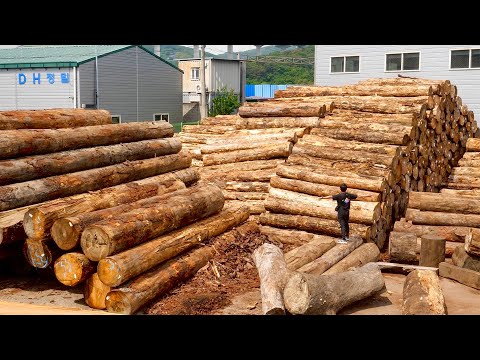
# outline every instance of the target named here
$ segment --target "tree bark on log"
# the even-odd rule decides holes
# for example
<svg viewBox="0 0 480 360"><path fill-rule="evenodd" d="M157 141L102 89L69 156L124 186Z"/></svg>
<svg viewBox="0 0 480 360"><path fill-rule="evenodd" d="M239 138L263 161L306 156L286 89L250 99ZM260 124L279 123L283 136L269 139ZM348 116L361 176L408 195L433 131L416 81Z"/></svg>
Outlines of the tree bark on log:
<svg viewBox="0 0 480 360"><path fill-rule="evenodd" d="M106 297L106 307L108 312L127 314L133 314L154 299L170 290L181 282L186 280L192 276L201 268L207 264L215 255L215 250L209 246L205 246L173 259L154 268L137 277L121 288L115 289L109 292Z"/></svg>
<svg viewBox="0 0 480 360"><path fill-rule="evenodd" d="M272 176L270 180L270 187L297 192L297 193L301 193L318 196L331 196L339 193L339 187L322 184L314 183L307 181L298 180L285 178L277 176ZM362 201L373 202L381 202L381 193L377 192L355 189L354 191L357 196L361 197Z"/></svg>
<svg viewBox="0 0 480 360"><path fill-rule="evenodd" d="M400 221L395 222L394 229L392 229L396 232L410 232L414 233L417 237L421 237L422 235L429 234L440 236L444 238L448 241L465 242L465 237L468 232L468 227L452 226L440 226L418 225L414 225L409 221L405 221L405 219L401 219Z"/></svg>
<svg viewBox="0 0 480 360"><path fill-rule="evenodd" d="M230 206L247 206L249 210L250 214L255 215L263 213L266 211L263 200L227 200L224 202Z"/></svg>
<svg viewBox="0 0 480 360"><path fill-rule="evenodd" d="M471 269L463 268L445 262L441 262L439 266L439 275L442 277L448 278L456 281L464 285L480 290L480 273Z"/></svg>
<svg viewBox="0 0 480 360"><path fill-rule="evenodd" d="M341 236L340 226L337 220L330 220L307 216L280 214L275 214L266 212L260 215L259 220L262 225L266 225L281 228L301 230L309 232L319 233L323 235L333 236L337 237ZM350 234L354 234L358 235L365 240L370 240L370 227L365 225L352 223L350 226Z"/></svg>
<svg viewBox="0 0 480 360"><path fill-rule="evenodd" d="M217 116L215 117L205 118L201 120L200 125L219 126L234 126L238 129L256 129L284 127L288 128L290 127L294 128L303 127L315 127L319 126L319 116L307 117L252 117L246 118L238 116L234 116L230 118L220 118Z"/></svg>
<svg viewBox="0 0 480 360"><path fill-rule="evenodd" d="M476 228L470 228L465 238L465 249L467 253L471 255L480 256L480 229Z"/></svg>
<svg viewBox="0 0 480 360"><path fill-rule="evenodd" d="M165 139L155 139L115 145L81 149L42 155L38 155L9 160L0 161L0 185L4 185L12 183L16 183L58 175L66 174L89 169L103 167L121 163L125 161L132 161L139 160L178 153L183 146L179 140L172 138Z"/></svg>
<svg viewBox="0 0 480 360"><path fill-rule="evenodd" d="M23 252L25 257L29 264L36 268L44 269L50 266L63 253L55 244L51 239L46 239L42 241L31 239L26 239L23 248Z"/></svg>
<svg viewBox="0 0 480 360"><path fill-rule="evenodd" d="M6 211L0 213L0 246L4 246L4 245L25 240L27 237L23 227L23 222L24 214L28 211L29 207L24 207Z"/></svg>
<svg viewBox="0 0 480 360"><path fill-rule="evenodd" d="M348 141L352 140L369 143L396 145L407 145L411 139L410 138L409 133L405 133L405 129L401 129L401 131L389 133L385 132L369 132L369 125L359 125L358 124L355 129L346 128L327 128L321 127L312 129L311 134L325 136L339 140L344 140Z"/></svg>
<svg viewBox="0 0 480 360"><path fill-rule="evenodd" d="M291 142L287 142L274 145L263 146L252 149L239 150L222 153L212 153L203 155L203 162L205 166L229 163L233 163L256 160L266 160L276 158L287 158L292 151L293 145Z"/></svg>
<svg viewBox="0 0 480 360"><path fill-rule="evenodd" d="M480 256L471 255L466 252L464 246L458 246L455 250L452 255L452 261L453 265L463 268L469 269L475 271L480 272Z"/></svg>
<svg viewBox="0 0 480 360"><path fill-rule="evenodd" d="M89 260L84 254L77 252L71 252L62 255L55 261L54 268L55 276L59 282L67 286L73 287L84 281L95 273L97 264Z"/></svg>
<svg viewBox="0 0 480 360"><path fill-rule="evenodd" d="M414 209L425 211L446 212L465 214L480 214L480 201L466 201L465 197L457 196L446 196L440 193L422 192L409 192L409 200L408 207Z"/></svg>
<svg viewBox="0 0 480 360"><path fill-rule="evenodd" d="M480 199L480 189L477 189L461 190L444 188L440 190L440 194L444 194L447 196L457 196L469 198L473 198ZM459 168L458 169L464 166L458 164ZM480 167L480 162L479 165Z"/></svg>
<svg viewBox="0 0 480 360"><path fill-rule="evenodd" d="M231 142L218 144L200 146L200 150L202 155L209 154L224 153L233 151L242 150L253 149L265 147L280 147L289 142L284 139L276 139L272 140L268 139L261 141L233 142L233 139Z"/></svg>
<svg viewBox="0 0 480 360"><path fill-rule="evenodd" d="M336 245L336 239L332 237L328 236L316 235L315 239L288 252L284 255L287 266L288 269L293 271L298 269L307 264L318 258Z"/></svg>
<svg viewBox="0 0 480 360"><path fill-rule="evenodd" d="M55 221L51 227L50 233L57 246L63 250L69 250L73 249L79 245L82 232L88 226L97 222L112 218L116 216L144 206L154 204L159 201L170 197L172 193L181 194L176 190L185 190L185 184L178 180L169 187L165 189L165 191L154 196L145 198L115 206L99 210L79 214L75 216L64 217Z"/></svg>
<svg viewBox="0 0 480 360"><path fill-rule="evenodd" d="M262 304L262 311L263 315L285 315L285 309L283 299L283 289L292 271L288 269L282 250L273 244L265 243L259 247L253 252L252 256L258 272L260 281L260 288Z"/></svg>
<svg viewBox="0 0 480 360"><path fill-rule="evenodd" d="M336 109L330 114L327 119L336 121L340 122L344 122L354 124L364 124L375 123L389 125L393 125L414 126L414 118L417 115L407 114L386 114L374 112L357 111L351 110L340 109Z"/></svg>
<svg viewBox="0 0 480 360"><path fill-rule="evenodd" d="M224 205L224 198L222 192L218 187L210 185L198 186L179 191L177 195L173 194L166 199L160 200L156 203L139 208L133 210L96 223L86 227L82 234L80 244L85 255L92 261L98 261L106 257L130 248L167 232L214 214L220 211Z"/></svg>
<svg viewBox="0 0 480 360"><path fill-rule="evenodd" d="M225 190L239 192L268 192L269 188L269 183L267 182L249 182L231 181L227 181L226 183L225 181L225 186L218 186Z"/></svg>
<svg viewBox="0 0 480 360"><path fill-rule="evenodd" d="M271 104L256 103L255 105L244 105L239 108L238 113L241 117L249 118L250 117L323 117L327 110L326 106L327 102L315 104L303 103L279 103ZM330 103L327 104L330 108Z"/></svg>
<svg viewBox="0 0 480 360"><path fill-rule="evenodd" d="M447 181L448 181L446 185L451 189L464 190L471 190L480 189L480 180L479 178L474 176L456 175L449 175Z"/></svg>
<svg viewBox="0 0 480 360"><path fill-rule="evenodd" d="M433 225L449 227L474 227L479 226L480 222L480 215L476 214L466 214L450 212L428 211L422 211L415 209L407 209L405 216L407 220L412 222L415 225L428 225L433 226Z"/></svg>
<svg viewBox="0 0 480 360"><path fill-rule="evenodd" d="M403 288L403 292L402 315L447 315L447 310L439 278L435 272L427 270L415 270L407 275Z"/></svg>
<svg viewBox="0 0 480 360"><path fill-rule="evenodd" d="M13 130L8 130L2 131L2 140L0 143L0 159L9 159L19 157L58 152L96 146L102 146L130 142L169 137L173 137L173 127L170 123L163 122L135 122L120 124L116 124L89 126L75 128L57 129Z"/></svg>
<svg viewBox="0 0 480 360"><path fill-rule="evenodd" d="M183 151L177 154L167 155L161 157L122 163L101 168L86 170L68 174L54 176L42 179L33 180L26 182L8 185L0 187L0 209L1 211L34 204L59 198L96 190L165 173L176 170L188 167L191 163L191 156Z"/></svg>
<svg viewBox="0 0 480 360"><path fill-rule="evenodd" d="M400 232L392 231L389 235L389 262L412 264L417 262L417 254L416 250L417 244L417 235L414 233Z"/></svg>
<svg viewBox="0 0 480 360"><path fill-rule="evenodd" d="M238 200L242 201L257 200L264 200L268 197L268 193L260 192L239 192L227 191L223 191L224 196L225 200Z"/></svg>
<svg viewBox="0 0 480 360"><path fill-rule="evenodd" d="M307 273L317 275L321 275L344 258L353 251L357 248L363 244L363 240L359 236L351 235L348 244L338 244L334 247L318 258L309 263L306 264L298 269L299 272Z"/></svg>
<svg viewBox="0 0 480 360"><path fill-rule="evenodd" d="M106 125L112 123L111 116L107 110L98 110L70 109L66 108L64 109L25 110L5 111L0 112L0 130L29 129L43 129L70 128L99 125Z"/></svg>
<svg viewBox="0 0 480 360"><path fill-rule="evenodd" d="M238 171L232 170L224 172L208 173L208 175L203 175L202 171L202 179L206 181L211 181L215 182L222 181L226 182L230 181L243 182L270 182L271 177L275 175L275 169L273 168L271 169L261 170L257 170L247 171L249 170Z"/></svg>
<svg viewBox="0 0 480 360"><path fill-rule="evenodd" d="M88 306L97 309L106 309L106 298L107 294L111 291L111 288L103 283L99 278L97 273L95 273L86 280L84 290L84 299Z"/></svg>
<svg viewBox="0 0 480 360"><path fill-rule="evenodd" d="M283 229L267 226L260 225L259 228L261 233L267 236L271 242L279 242L283 244L300 246L306 244L319 238L323 238L325 235L320 235L304 231Z"/></svg>
<svg viewBox="0 0 480 360"><path fill-rule="evenodd" d="M225 232L247 220L249 216L248 208L244 206L238 207L227 207L219 213L208 218L162 236L130 249L100 260L97 267L98 275L102 282L112 287L118 286L124 282L131 279L140 274L163 262L172 258L187 250L192 248L209 239Z"/></svg>
<svg viewBox="0 0 480 360"><path fill-rule="evenodd" d="M353 268L358 268L370 262L377 262L380 252L376 244L372 243L366 243L361 245L337 263L324 272L323 275L330 275L343 272L348 271Z"/></svg>
<svg viewBox="0 0 480 360"><path fill-rule="evenodd" d="M446 240L438 236L432 235L423 235L421 238L421 246L419 264L420 266L437 267L439 263L445 261L445 244Z"/></svg>
<svg viewBox="0 0 480 360"><path fill-rule="evenodd" d="M466 151L469 152L480 152L480 139L476 138L468 138L466 144Z"/></svg>
<svg viewBox="0 0 480 360"><path fill-rule="evenodd" d="M315 275L296 272L289 279L285 287L283 295L286 309L292 314L311 315L334 315L343 308L353 303L376 294L384 288L385 284L382 274L377 265L372 262L354 270L330 275Z"/></svg>

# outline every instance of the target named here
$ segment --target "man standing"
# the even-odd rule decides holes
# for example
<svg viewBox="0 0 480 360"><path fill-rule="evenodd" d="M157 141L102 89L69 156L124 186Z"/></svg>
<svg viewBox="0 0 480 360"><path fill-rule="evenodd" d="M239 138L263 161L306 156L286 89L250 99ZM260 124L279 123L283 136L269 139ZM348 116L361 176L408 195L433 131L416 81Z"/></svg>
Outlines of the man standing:
<svg viewBox="0 0 480 360"><path fill-rule="evenodd" d="M341 193L332 196L332 199L337 201L337 205L335 209L337 212L337 217L340 225L342 238L337 242L344 245L349 239L349 220L350 200L356 199L358 195L347 192L347 186L344 182L340 186ZM326 198L325 196L321 198Z"/></svg>

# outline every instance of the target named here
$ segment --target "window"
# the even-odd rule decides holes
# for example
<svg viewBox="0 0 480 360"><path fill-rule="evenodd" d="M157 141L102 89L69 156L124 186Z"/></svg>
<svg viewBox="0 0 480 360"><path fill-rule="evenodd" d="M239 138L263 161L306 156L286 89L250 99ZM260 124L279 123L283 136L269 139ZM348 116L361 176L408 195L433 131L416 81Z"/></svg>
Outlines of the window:
<svg viewBox="0 0 480 360"><path fill-rule="evenodd" d="M413 53L406 53L386 54L386 71L414 71L419 70L420 58L420 52L415 52Z"/></svg>
<svg viewBox="0 0 480 360"><path fill-rule="evenodd" d="M117 124L121 123L121 115L111 115L112 123L113 124Z"/></svg>
<svg viewBox="0 0 480 360"><path fill-rule="evenodd" d="M342 57L332 57L331 60L331 73L342 73L359 72L359 56L344 56Z"/></svg>
<svg viewBox="0 0 480 360"><path fill-rule="evenodd" d="M480 49L467 49L463 50L451 50L450 69L461 69L476 68L480 68Z"/></svg>
<svg viewBox="0 0 480 360"><path fill-rule="evenodd" d="M157 113L152 115L154 115L154 121L165 121L169 122L169 113Z"/></svg>
<svg viewBox="0 0 480 360"><path fill-rule="evenodd" d="M191 80L199 80L199 69L201 68L197 67L192 67L191 70Z"/></svg>

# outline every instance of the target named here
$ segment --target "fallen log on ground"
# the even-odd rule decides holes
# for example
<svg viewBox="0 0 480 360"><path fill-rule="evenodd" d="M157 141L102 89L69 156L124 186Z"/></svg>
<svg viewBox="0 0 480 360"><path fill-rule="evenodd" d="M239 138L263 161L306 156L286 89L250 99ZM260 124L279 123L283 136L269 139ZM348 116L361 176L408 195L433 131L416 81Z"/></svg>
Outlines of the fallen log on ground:
<svg viewBox="0 0 480 360"><path fill-rule="evenodd" d="M293 271L296 270L318 258L336 245L336 239L332 237L328 236L316 235L314 239L309 242L294 249L288 252L284 255L287 266L288 269Z"/></svg>
<svg viewBox="0 0 480 360"><path fill-rule="evenodd" d="M403 289L402 315L447 315L447 310L445 301L440 283L439 278L435 272L427 270L414 270L406 277Z"/></svg>
<svg viewBox="0 0 480 360"><path fill-rule="evenodd" d="M475 271L480 272L480 256L477 256L468 254L463 246L458 246L455 250L452 255L452 261L453 265L463 268L469 269Z"/></svg>
<svg viewBox="0 0 480 360"><path fill-rule="evenodd" d="M480 290L480 273L471 269L463 268L445 262L439 263L439 275L442 277L448 278L456 281L464 285Z"/></svg>
<svg viewBox="0 0 480 360"><path fill-rule="evenodd" d="M417 255L416 251L417 243L417 235L413 233L400 232L392 231L389 235L389 261L399 263L404 263L411 264L417 262Z"/></svg>
<svg viewBox="0 0 480 360"><path fill-rule="evenodd" d="M84 299L88 306L97 309L106 309L106 302L105 304L107 294L110 292L111 288L103 283L98 277L97 273L95 273L86 280L84 290Z"/></svg>
<svg viewBox="0 0 480 360"><path fill-rule="evenodd" d="M67 286L73 287L84 281L95 273L97 264L89 260L84 254L77 252L71 252L62 255L55 261L54 268L55 276L59 282Z"/></svg>
<svg viewBox="0 0 480 360"><path fill-rule="evenodd" d="M365 243L360 246L354 250L349 254L327 270L322 275L329 275L347 271L353 268L357 268L362 266L370 262L377 262L380 252L376 244L372 243Z"/></svg>
<svg viewBox="0 0 480 360"><path fill-rule="evenodd" d="M313 315L334 315L343 308L355 302L371 296L377 293L383 289L385 285L383 277L377 265L373 263L369 263L357 269L350 271L329 275L317 275L295 272L288 280L283 293L284 297L285 308L292 314Z"/></svg>

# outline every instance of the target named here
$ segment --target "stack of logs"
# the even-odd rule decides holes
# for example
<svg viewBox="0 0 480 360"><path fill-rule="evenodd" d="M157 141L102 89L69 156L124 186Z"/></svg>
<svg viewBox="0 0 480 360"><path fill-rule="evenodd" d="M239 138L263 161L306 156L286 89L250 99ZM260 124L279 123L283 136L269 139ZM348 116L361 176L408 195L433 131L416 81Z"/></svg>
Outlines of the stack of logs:
<svg viewBox="0 0 480 360"><path fill-rule="evenodd" d="M253 105L250 112L240 115L219 115L202 119L199 125L187 125L182 128L182 132L176 135L184 145L184 149L190 150L194 157L193 164L199 166L202 182L214 184L222 188L227 203L242 203L248 205L252 214L258 214L265 212L264 201L268 193L270 178L275 175L276 168L290 155L294 144L314 127L318 127L320 118L324 116L327 110L327 106L297 107L276 107L267 103L266 108L259 111Z"/></svg>
<svg viewBox="0 0 480 360"><path fill-rule="evenodd" d="M112 124L108 111L80 110L57 111L19 112L4 119L0 113L1 142L0 148L0 253L16 256L22 253L30 265L39 269L52 269L57 279L66 286L84 285L85 302L92 307L114 312L133 313L160 294L170 289L193 274L213 257L213 247L198 245L244 221L249 215L248 207L224 206L224 198L221 190L213 185L198 185L199 172L191 166L192 156L173 135L173 127L167 122L144 122ZM123 284L122 288L113 288Z"/></svg>
<svg viewBox="0 0 480 360"><path fill-rule="evenodd" d="M270 107L311 106L333 102L335 110L320 119L319 126L299 140L285 164L278 167L276 176L271 179L269 194L264 206L269 212L262 214L259 219L266 234L279 233L282 227L338 237L341 230L336 220L335 203L330 199L319 199L318 196L326 196L338 193L340 184L346 182L350 192L358 194L361 201L353 201L350 213L351 233L359 235L366 242L374 241L381 250L395 221L404 215L410 190L437 192L465 151L466 141L478 129L472 113L457 95L457 88L448 81L402 78L372 79L341 87L293 87L275 92L275 100L239 108L239 114L243 116L253 112L256 106L261 113Z"/></svg>

